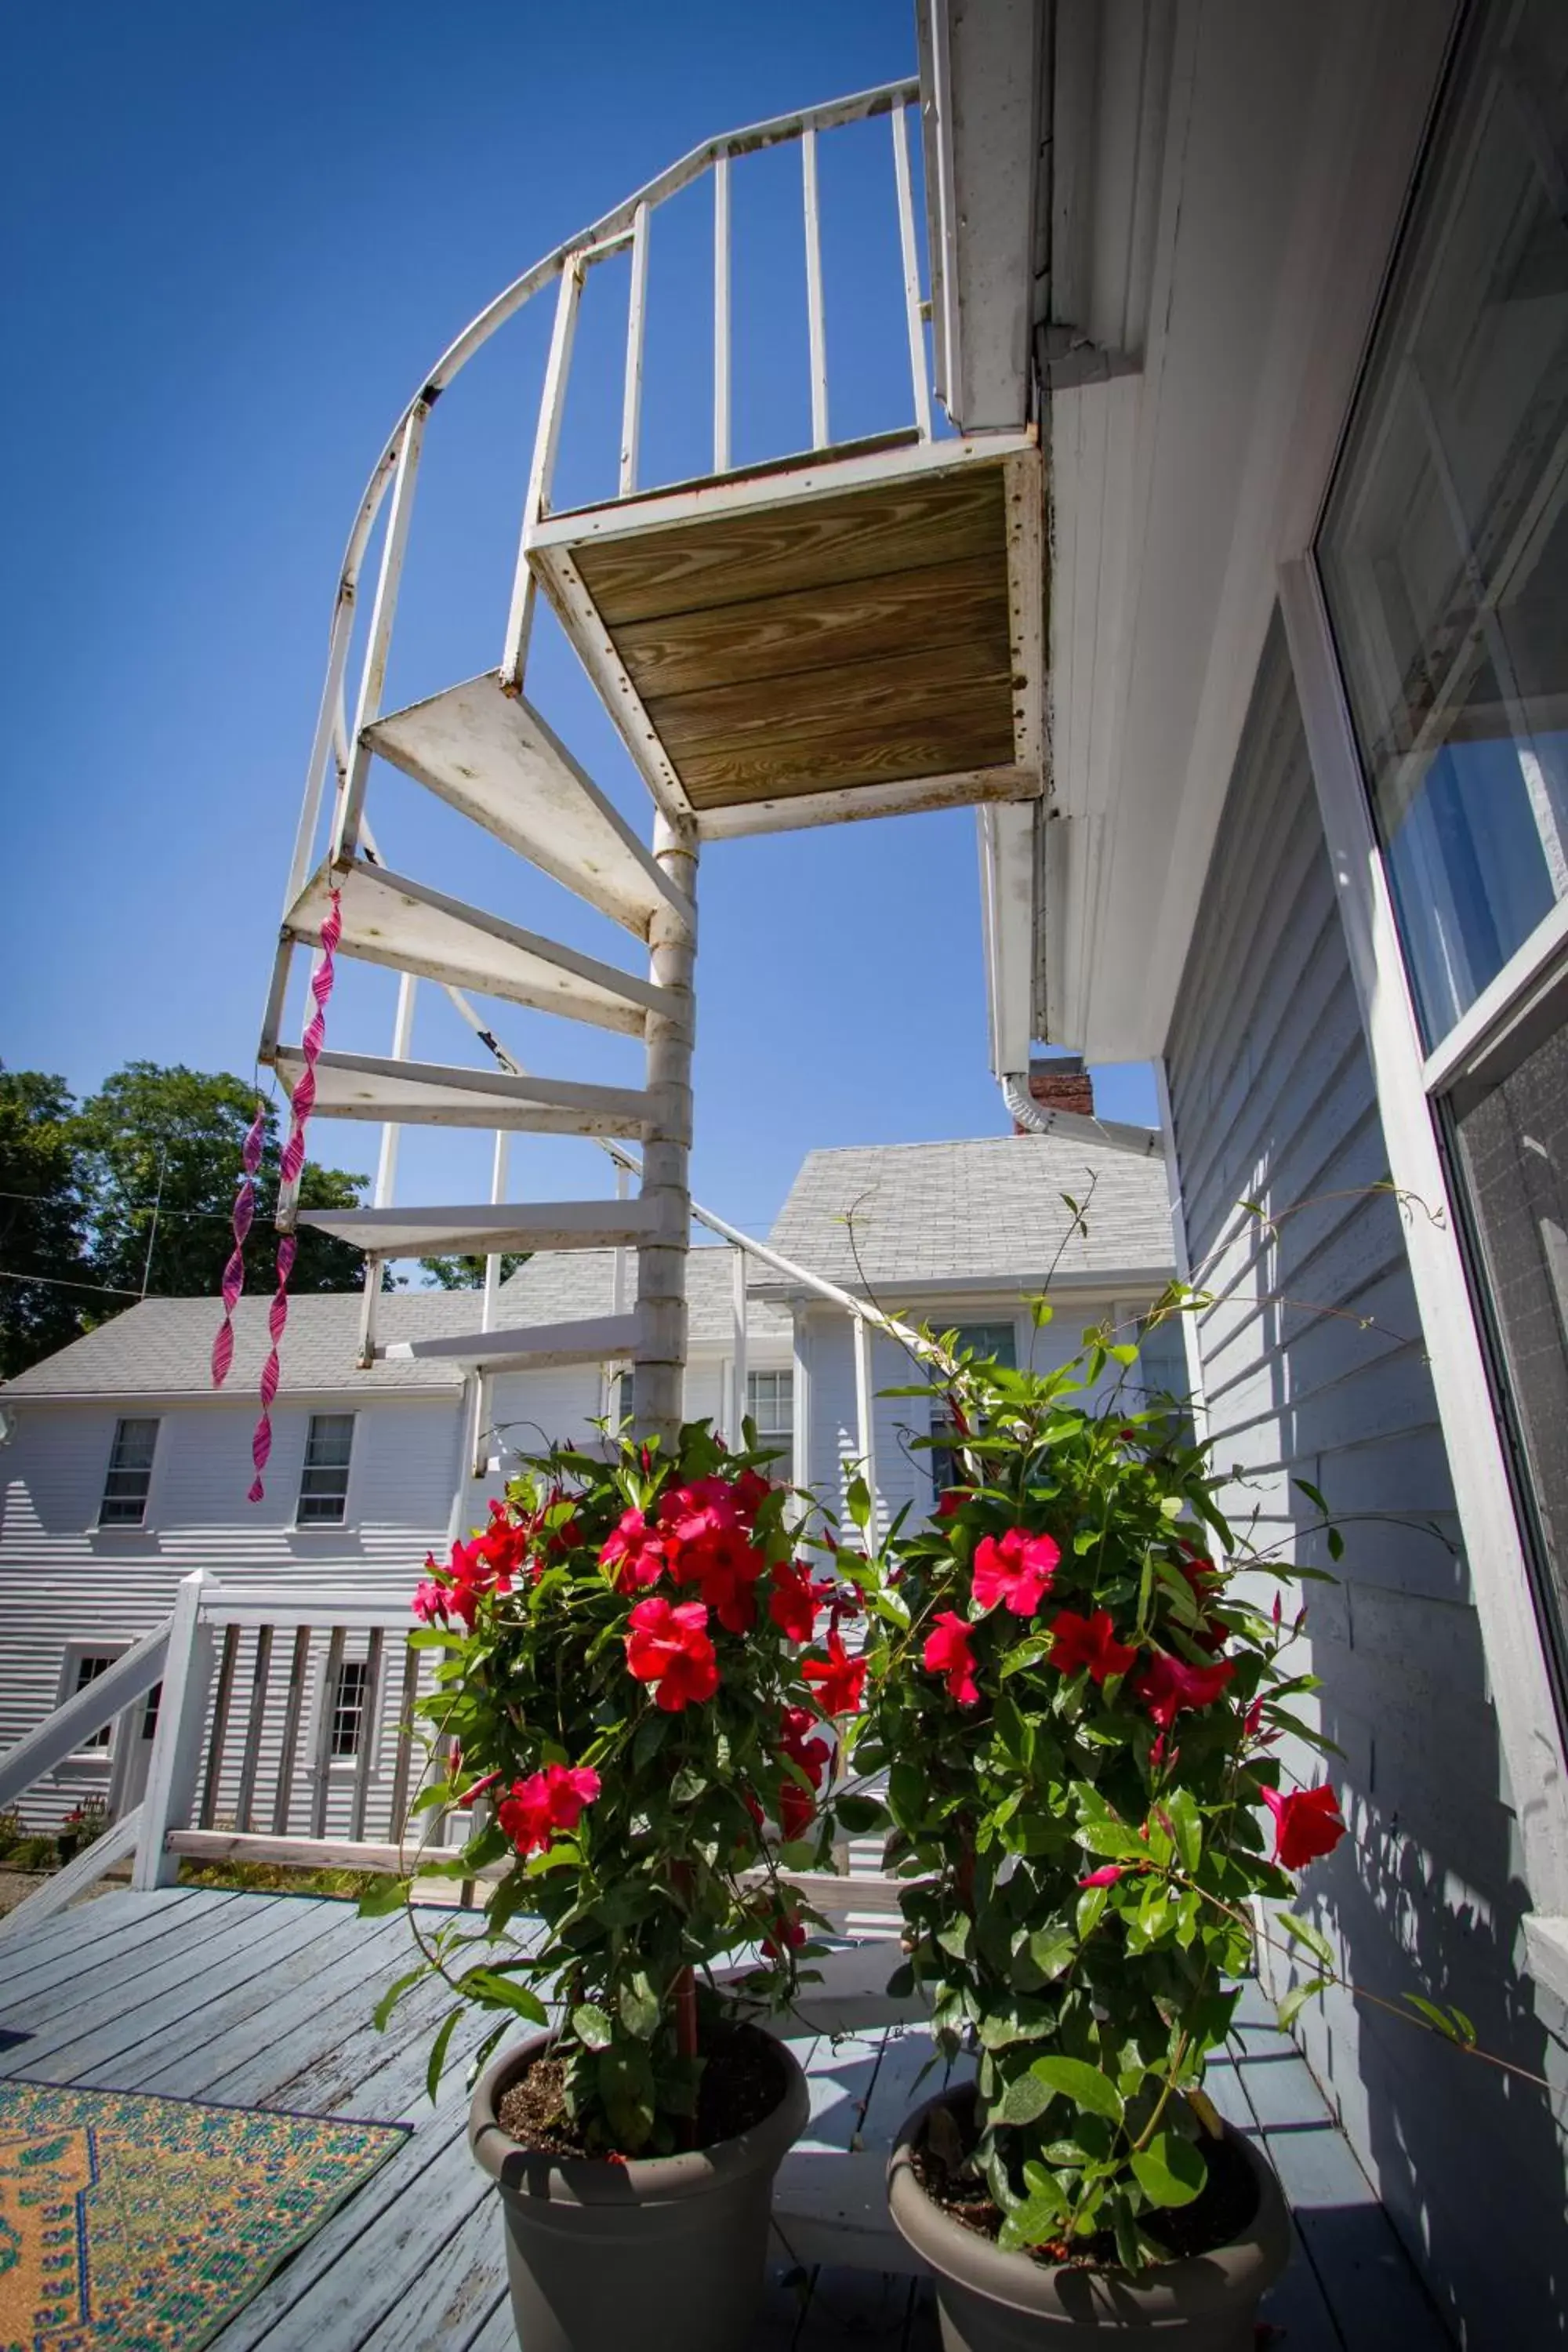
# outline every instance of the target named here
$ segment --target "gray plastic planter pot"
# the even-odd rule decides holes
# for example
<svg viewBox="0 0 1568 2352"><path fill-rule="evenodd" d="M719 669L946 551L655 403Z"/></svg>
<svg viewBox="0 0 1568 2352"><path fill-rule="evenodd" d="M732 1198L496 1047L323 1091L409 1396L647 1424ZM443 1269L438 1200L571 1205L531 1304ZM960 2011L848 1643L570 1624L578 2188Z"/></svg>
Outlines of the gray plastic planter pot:
<svg viewBox="0 0 1568 2352"><path fill-rule="evenodd" d="M529 2352L608 2352L625 2344L641 2352L736 2352L748 2339L763 2282L773 2176L810 2113L805 2077L787 2047L778 2045L787 2081L780 2105L752 2130L699 2151L616 2164L556 2159L530 2150L501 2129L496 2112L506 2090L549 2039L540 2034L504 2055L480 2078L471 2103L468 2133L473 2156L500 2189L505 2217L509 2279L519 2342Z"/></svg>
<svg viewBox="0 0 1568 2352"><path fill-rule="evenodd" d="M1275 2175L1250 2142L1226 2128L1226 2137L1242 2150L1258 2186L1258 2207L1244 2236L1205 2255L1179 2259L1142 2275L1042 2265L961 2226L927 2198L915 2177L910 2155L932 2107L969 2105L973 2093L964 2090L928 2101L905 2122L889 2164L890 2214L901 2235L935 2272L944 2352L1110 2352L1119 2341L1161 2352L1252 2352L1258 2300L1285 2269L1290 2252L1289 2217Z"/></svg>

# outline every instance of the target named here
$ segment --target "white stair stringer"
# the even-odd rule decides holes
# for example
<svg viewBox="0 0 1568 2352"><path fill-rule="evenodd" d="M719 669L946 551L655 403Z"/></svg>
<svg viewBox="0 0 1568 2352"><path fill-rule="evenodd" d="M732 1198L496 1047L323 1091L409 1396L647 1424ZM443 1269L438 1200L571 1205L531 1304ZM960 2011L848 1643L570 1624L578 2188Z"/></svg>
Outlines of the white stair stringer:
<svg viewBox="0 0 1568 2352"><path fill-rule="evenodd" d="M390 1258L432 1255L485 1255L631 1247L665 1237L658 1204L633 1199L550 1202L500 1202L455 1207L400 1207L301 1212L299 1222L377 1256Z"/></svg>
<svg viewBox="0 0 1568 2352"><path fill-rule="evenodd" d="M640 1325L635 1313L540 1326L479 1331L451 1337L392 1343L384 1350L387 1360L440 1360L477 1366L548 1369L632 1358L636 1354Z"/></svg>
<svg viewBox="0 0 1568 2352"><path fill-rule="evenodd" d="M644 1036L647 1013L661 1009L664 994L655 984L366 861L355 859L321 867L285 917L282 937L318 945L332 887L341 893L342 930L338 953L619 1032Z"/></svg>
<svg viewBox="0 0 1568 2352"><path fill-rule="evenodd" d="M664 906L694 922L693 910L623 817L525 698L503 691L499 672L490 672L375 720L363 730L363 740L373 750L547 875L644 940L655 911Z"/></svg>
<svg viewBox="0 0 1568 2352"><path fill-rule="evenodd" d="M640 1090L403 1059L323 1051L317 1059L314 1116L389 1122L618 1138L645 1135L652 1114L649 1097ZM279 1048L274 1062L280 1080L290 1096L305 1064L300 1049Z"/></svg>

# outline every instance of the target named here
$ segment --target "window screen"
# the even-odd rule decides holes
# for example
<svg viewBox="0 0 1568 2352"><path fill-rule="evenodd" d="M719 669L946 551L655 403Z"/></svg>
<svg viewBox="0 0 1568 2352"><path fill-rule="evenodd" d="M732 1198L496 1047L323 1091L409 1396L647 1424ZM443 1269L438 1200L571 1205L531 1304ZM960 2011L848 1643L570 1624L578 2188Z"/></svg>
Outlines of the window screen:
<svg viewBox="0 0 1568 2352"><path fill-rule="evenodd" d="M354 1425L354 1415L313 1415L310 1422L297 1516L299 1524L342 1523L345 1517L349 1471Z"/></svg>
<svg viewBox="0 0 1568 2352"><path fill-rule="evenodd" d="M159 1424L157 1419L121 1419L117 1423L99 1517L99 1526L140 1526L143 1523Z"/></svg>

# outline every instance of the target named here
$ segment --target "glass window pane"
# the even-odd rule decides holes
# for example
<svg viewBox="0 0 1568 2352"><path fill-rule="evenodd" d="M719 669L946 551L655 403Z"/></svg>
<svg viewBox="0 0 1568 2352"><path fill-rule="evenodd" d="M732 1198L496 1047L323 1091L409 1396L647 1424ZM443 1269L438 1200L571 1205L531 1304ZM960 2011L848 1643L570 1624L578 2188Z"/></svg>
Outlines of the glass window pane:
<svg viewBox="0 0 1568 2352"><path fill-rule="evenodd" d="M129 1418L117 1422L99 1516L100 1526L140 1526L143 1521L159 1425L156 1418Z"/></svg>
<svg viewBox="0 0 1568 2352"><path fill-rule="evenodd" d="M1424 1034L1435 1045L1568 891L1568 641L1560 623L1568 587L1568 223L1560 197L1568 150L1568 52L1558 0L1531 0L1522 8L1483 10L1419 199L1319 543L1320 564Z"/></svg>
<svg viewBox="0 0 1568 2352"><path fill-rule="evenodd" d="M1530 1478L1546 1574L1559 1625L1568 1625L1568 1023L1537 1045L1508 1076L1458 1118L1455 1127L1507 1384Z"/></svg>
<svg viewBox="0 0 1568 2352"><path fill-rule="evenodd" d="M310 1423L297 1510L297 1523L342 1523L345 1517L349 1472L354 1424L354 1415L313 1415Z"/></svg>
<svg viewBox="0 0 1568 2352"><path fill-rule="evenodd" d="M331 1753L333 1758L356 1758L361 1751L369 1692L369 1664L365 1660L344 1660L340 1667L332 1700L332 1713L330 1735Z"/></svg>
<svg viewBox="0 0 1568 2352"><path fill-rule="evenodd" d="M86 1689L101 1676L114 1662L115 1654L86 1654L78 1655L72 1692L73 1696ZM106 1724L97 1731L83 1738L79 1744L79 1753L109 1749L111 1739L111 1727Z"/></svg>

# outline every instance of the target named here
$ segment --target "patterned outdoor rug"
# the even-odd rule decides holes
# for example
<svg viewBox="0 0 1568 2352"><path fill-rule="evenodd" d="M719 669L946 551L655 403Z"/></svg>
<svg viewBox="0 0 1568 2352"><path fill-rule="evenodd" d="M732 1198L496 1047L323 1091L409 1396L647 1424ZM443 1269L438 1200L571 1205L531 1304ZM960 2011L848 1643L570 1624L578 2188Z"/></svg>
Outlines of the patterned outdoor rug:
<svg viewBox="0 0 1568 2352"><path fill-rule="evenodd" d="M403 2141L406 2126L350 2122L66 2086L0 2082L0 2352L192 2352L209 2343L274 2272Z"/></svg>

